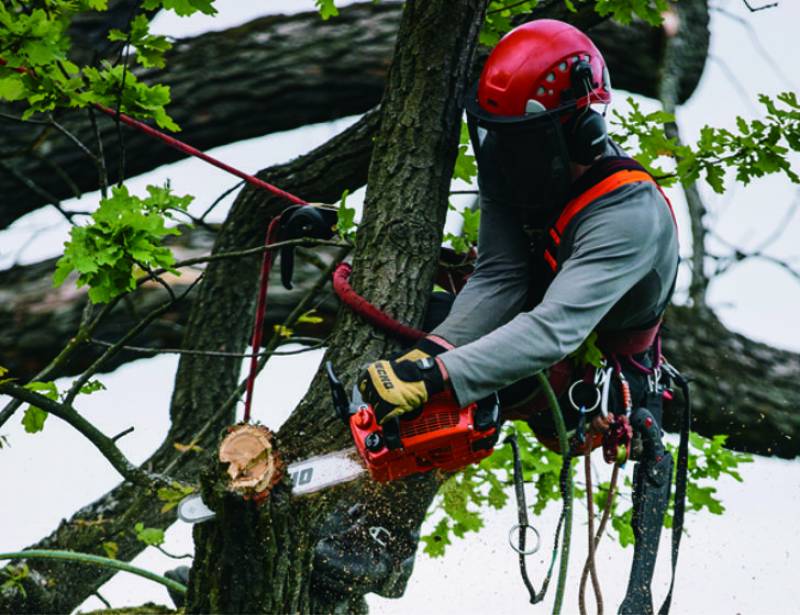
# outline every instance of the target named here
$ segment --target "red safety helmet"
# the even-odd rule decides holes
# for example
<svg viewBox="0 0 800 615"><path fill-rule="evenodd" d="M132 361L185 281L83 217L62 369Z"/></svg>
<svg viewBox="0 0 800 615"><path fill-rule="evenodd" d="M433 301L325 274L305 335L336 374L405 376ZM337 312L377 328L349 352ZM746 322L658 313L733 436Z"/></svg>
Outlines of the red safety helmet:
<svg viewBox="0 0 800 615"><path fill-rule="evenodd" d="M593 103L609 104L611 97L608 72L601 53L587 36L569 24L555 20L537 20L519 26L503 37L488 57L478 82L470 91L466 100L468 126L480 170L496 169L491 175L504 181L514 192L513 201L538 209L549 209L563 202L571 184L571 163L590 165L606 152L608 138L603 116L590 108Z"/></svg>
<svg viewBox="0 0 800 615"><path fill-rule="evenodd" d="M523 24L505 35L491 53L485 64L478 84L477 103L484 112L505 117L539 113L546 110L567 112L585 107L592 103L608 104L612 100L608 72L602 55L590 39L578 29L561 21L545 19Z"/></svg>

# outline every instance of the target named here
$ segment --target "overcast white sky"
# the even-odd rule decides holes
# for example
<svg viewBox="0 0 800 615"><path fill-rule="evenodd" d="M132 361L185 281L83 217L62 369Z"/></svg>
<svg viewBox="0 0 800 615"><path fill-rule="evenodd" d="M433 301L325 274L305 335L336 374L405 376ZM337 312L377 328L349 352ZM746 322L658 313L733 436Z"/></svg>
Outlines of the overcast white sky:
<svg viewBox="0 0 800 615"><path fill-rule="evenodd" d="M783 613L800 611L791 595L800 562L800 529L796 523L800 502L800 475L798 463L762 458L744 470L745 484L722 480L718 487L728 510L723 517L693 516L687 521L689 534L684 542L673 613ZM59 520L110 489L119 479L97 452L69 427L51 418L42 434L26 435L16 418L0 431L8 436L13 447L0 451L0 482L4 494L0 514L0 552L22 548L51 531ZM739 0L719 0L713 4L750 22L769 58L782 62L776 71L740 23L718 12L712 13L712 57L696 94L678 114L687 141L705 124L732 126L735 115L756 116L756 94L798 88L796 24L800 23L800 5L794 0L782 0L776 9L749 14ZM487 514L487 526L477 535L457 542L441 560L420 556L406 596L400 601L369 597L373 613L435 612L462 613L527 611L530 607L505 537L516 516L511 508ZM79 408L101 428L112 434L134 423L136 431L120 443L134 461L142 461L158 446L167 430L167 410L177 359L164 356L127 365L102 379L110 389L83 400ZM800 297L800 284L774 266L753 261L712 283L710 300L727 325L751 337L800 352L800 331L795 323ZM720 198L705 189L720 236L745 248L755 246L780 223L786 228L770 252L781 257L800 256L798 217L781 222L798 193L784 178L771 178L749 188L737 187ZM250 172L290 158L339 133L352 118L217 148L213 154ZM256 396L256 418L275 428L304 393L320 353L276 359L259 381ZM0 233L0 267L34 261L56 254L69 229L55 212L43 209L19 221L12 229ZM157 17L157 27L167 34L191 35L210 29L223 29L266 13L310 10L311 0L270 2L217 1L218 18ZM169 178L177 192L195 193L200 210L236 180L195 160L172 164L129 182L134 191ZM624 591L631 552L606 543L597 557L608 610L615 610ZM151 601L170 603L161 586L121 573L101 590L115 606ZM585 550L585 511L577 509L572 570L575 577ZM176 552L192 550L190 528L178 523L169 530L167 547ZM663 547L654 585L657 603L664 594L668 580L668 550ZM175 564L150 548L134 562L160 572ZM558 509L552 507L534 523L542 535L547 553ZM542 554L531 557L532 574L538 586L545 567ZM576 612L575 580L570 582L564 612ZM679 194L673 194L684 228L688 228ZM75 208L96 203L97 195L87 195ZM102 606L94 597L85 603L84 609ZM604 477L609 469L597 460L596 470ZM624 93L616 93L617 108L623 108ZM731 71L738 76L738 85L728 78ZM551 610L549 599L538 611Z"/></svg>

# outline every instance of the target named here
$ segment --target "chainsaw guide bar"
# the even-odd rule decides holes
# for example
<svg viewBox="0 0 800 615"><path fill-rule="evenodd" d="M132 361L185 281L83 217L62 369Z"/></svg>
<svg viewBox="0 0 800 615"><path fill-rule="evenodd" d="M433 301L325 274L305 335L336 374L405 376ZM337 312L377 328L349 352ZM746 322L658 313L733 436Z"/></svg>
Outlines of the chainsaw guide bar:
<svg viewBox="0 0 800 615"><path fill-rule="evenodd" d="M290 464L286 470L292 482L292 488L291 492L293 496L307 495L329 487L356 479L367 471L354 446L342 450L312 457ZM191 524L206 521L214 518L215 512L204 503L200 494L192 494L181 500L178 509L178 517L183 521Z"/></svg>

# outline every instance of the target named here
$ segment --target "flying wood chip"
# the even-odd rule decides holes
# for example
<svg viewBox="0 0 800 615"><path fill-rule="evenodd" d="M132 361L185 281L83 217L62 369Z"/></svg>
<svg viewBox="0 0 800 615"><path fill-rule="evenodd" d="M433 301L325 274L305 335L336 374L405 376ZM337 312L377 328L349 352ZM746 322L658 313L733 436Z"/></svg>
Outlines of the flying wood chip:
<svg viewBox="0 0 800 615"><path fill-rule="evenodd" d="M283 464L273 446L273 435L266 427L258 425L241 424L231 428L228 434L221 443L219 451L219 461L227 465L227 472L230 478L228 489L246 498L261 500L268 496L271 489L283 476Z"/></svg>

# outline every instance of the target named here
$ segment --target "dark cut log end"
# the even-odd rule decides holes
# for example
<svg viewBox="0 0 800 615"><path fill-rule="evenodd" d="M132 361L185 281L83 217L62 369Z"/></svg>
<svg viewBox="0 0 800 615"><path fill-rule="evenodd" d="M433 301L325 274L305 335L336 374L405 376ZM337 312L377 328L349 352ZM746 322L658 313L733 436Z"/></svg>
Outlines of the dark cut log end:
<svg viewBox="0 0 800 615"><path fill-rule="evenodd" d="M219 459L222 464L227 465L228 482L227 489L241 497L259 502L268 497L273 486L279 482L284 474L284 464L273 444L273 433L263 425L239 424L230 428L228 434L223 440L219 449Z"/></svg>

